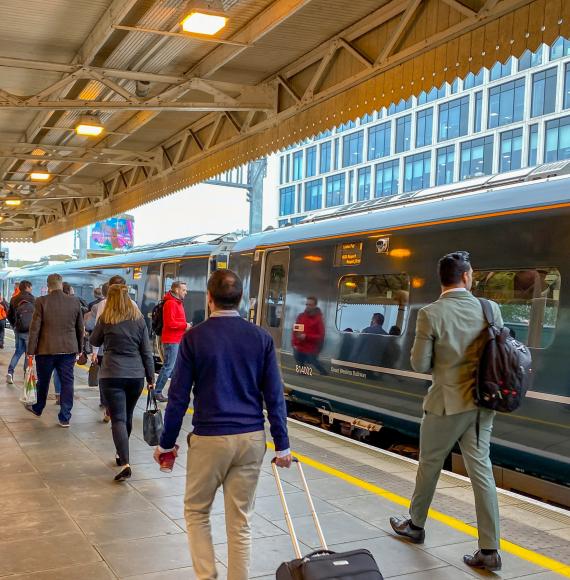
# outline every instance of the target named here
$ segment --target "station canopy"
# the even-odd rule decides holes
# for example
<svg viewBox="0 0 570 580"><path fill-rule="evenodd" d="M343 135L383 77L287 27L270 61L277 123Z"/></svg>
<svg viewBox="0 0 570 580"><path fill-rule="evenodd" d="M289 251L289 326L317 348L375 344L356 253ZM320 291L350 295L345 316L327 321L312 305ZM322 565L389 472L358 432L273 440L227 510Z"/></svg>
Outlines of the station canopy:
<svg viewBox="0 0 570 580"><path fill-rule="evenodd" d="M38 241L128 210L315 135L330 128L468 74L555 41L559 37L570 38L570 1L562 0L190 0L4 0L0 25L0 162L2 185L0 196L0 233L2 241ZM213 36L184 31L181 24L188 14L213 10L227 17L226 25ZM103 128L98 136L77 135L81 124L94 133Z"/></svg>

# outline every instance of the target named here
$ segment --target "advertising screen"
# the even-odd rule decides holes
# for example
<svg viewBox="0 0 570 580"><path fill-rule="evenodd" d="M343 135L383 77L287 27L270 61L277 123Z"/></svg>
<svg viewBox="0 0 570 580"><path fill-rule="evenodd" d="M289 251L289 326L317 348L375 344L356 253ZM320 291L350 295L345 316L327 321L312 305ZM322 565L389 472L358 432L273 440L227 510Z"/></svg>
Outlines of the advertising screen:
<svg viewBox="0 0 570 580"><path fill-rule="evenodd" d="M134 244L134 218L129 215L123 215L111 218L97 222L91 226L89 241L89 249L101 251L115 251L131 249Z"/></svg>

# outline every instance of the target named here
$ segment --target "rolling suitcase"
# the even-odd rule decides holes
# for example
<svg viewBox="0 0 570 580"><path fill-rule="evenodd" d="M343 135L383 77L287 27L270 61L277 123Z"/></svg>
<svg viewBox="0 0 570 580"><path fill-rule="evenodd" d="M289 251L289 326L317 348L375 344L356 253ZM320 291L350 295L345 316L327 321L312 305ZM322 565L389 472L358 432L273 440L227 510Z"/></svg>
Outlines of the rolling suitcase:
<svg viewBox="0 0 570 580"><path fill-rule="evenodd" d="M294 550L296 559L281 564L276 573L277 580L327 580L331 579L360 580L384 580L370 551L361 549L338 553L329 551L314 506L301 464L295 457L292 461L297 465L309 507L322 548L303 557L288 508L285 496L276 464L274 459L272 463L272 468Z"/></svg>

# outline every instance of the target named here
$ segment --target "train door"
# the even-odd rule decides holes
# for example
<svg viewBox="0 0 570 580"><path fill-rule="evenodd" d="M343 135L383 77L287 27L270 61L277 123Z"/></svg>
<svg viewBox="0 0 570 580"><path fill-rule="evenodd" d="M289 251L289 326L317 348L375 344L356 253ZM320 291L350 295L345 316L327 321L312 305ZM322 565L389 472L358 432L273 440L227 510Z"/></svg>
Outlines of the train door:
<svg viewBox="0 0 570 580"><path fill-rule="evenodd" d="M265 258L263 272L261 304L261 319L257 321L262 327L269 331L272 336L277 349L281 349L283 328L285 318L284 314L286 299L289 265L289 248L285 249L280 249L265 253Z"/></svg>
<svg viewBox="0 0 570 580"><path fill-rule="evenodd" d="M162 292L161 297L170 290L172 283L177 280L178 274L178 262L170 262L168 263L162 263Z"/></svg>

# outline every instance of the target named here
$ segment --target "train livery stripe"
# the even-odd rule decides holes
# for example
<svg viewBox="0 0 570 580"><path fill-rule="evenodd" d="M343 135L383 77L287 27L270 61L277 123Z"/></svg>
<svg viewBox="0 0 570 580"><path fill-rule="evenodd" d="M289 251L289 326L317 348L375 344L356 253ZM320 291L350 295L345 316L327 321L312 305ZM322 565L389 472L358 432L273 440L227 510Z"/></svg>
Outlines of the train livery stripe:
<svg viewBox="0 0 570 580"><path fill-rule="evenodd" d="M373 484L300 454L293 453L301 462L318 470L385 499L402 507L409 508L410 500ZM502 550L539 567L552 571L564 577L570 578L570 565L553 559L509 541L501 538L500 545ZM478 539L478 529L454 517L447 515L431 508L428 513L430 518L458 531ZM268 441L267 446L274 451L274 445Z"/></svg>
<svg viewBox="0 0 570 580"><path fill-rule="evenodd" d="M331 359L331 364L362 370L366 370L417 379L420 380L432 380L432 375L396 369L371 365L356 363L335 359ZM552 402L566 404L570 404L570 396L557 395L534 391L528 391L526 397Z"/></svg>

